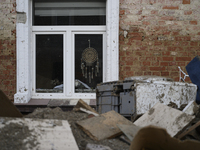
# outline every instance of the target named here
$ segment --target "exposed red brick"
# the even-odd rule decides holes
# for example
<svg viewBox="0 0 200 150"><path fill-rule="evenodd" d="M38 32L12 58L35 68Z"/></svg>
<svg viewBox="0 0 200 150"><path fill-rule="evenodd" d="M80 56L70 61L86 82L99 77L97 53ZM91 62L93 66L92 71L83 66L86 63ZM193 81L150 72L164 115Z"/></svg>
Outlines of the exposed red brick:
<svg viewBox="0 0 200 150"><path fill-rule="evenodd" d="M144 25L150 25L150 22L144 21L141 23Z"/></svg>
<svg viewBox="0 0 200 150"><path fill-rule="evenodd" d="M188 11L184 11L184 15L191 15L192 13L192 11L190 11L186 10Z"/></svg>
<svg viewBox="0 0 200 150"><path fill-rule="evenodd" d="M146 66L150 66L150 62L143 62L143 65Z"/></svg>
<svg viewBox="0 0 200 150"><path fill-rule="evenodd" d="M169 62L162 62L161 61L160 66L168 66L169 64Z"/></svg>
<svg viewBox="0 0 200 150"><path fill-rule="evenodd" d="M158 10L153 10L152 9L151 14L157 15L158 14Z"/></svg>
<svg viewBox="0 0 200 150"><path fill-rule="evenodd" d="M198 42L190 42L190 45L193 46L198 46Z"/></svg>
<svg viewBox="0 0 200 150"><path fill-rule="evenodd" d="M190 0L183 0L182 4L190 4Z"/></svg>
<svg viewBox="0 0 200 150"><path fill-rule="evenodd" d="M152 75L159 76L161 75L161 72L152 72Z"/></svg>
<svg viewBox="0 0 200 150"><path fill-rule="evenodd" d="M10 84L10 81L3 81L3 84L7 86L8 85Z"/></svg>
<svg viewBox="0 0 200 150"><path fill-rule="evenodd" d="M178 41L190 41L191 39L191 37L189 36L184 36L180 37L175 37L175 40Z"/></svg>
<svg viewBox="0 0 200 150"><path fill-rule="evenodd" d="M128 37L141 37L142 35L142 33L136 32L129 32L128 35Z"/></svg>
<svg viewBox="0 0 200 150"><path fill-rule="evenodd" d="M150 70L153 71L160 71L165 70L165 67L150 67Z"/></svg>
<svg viewBox="0 0 200 150"><path fill-rule="evenodd" d="M151 75L151 72L144 72L144 75Z"/></svg>
<svg viewBox="0 0 200 150"><path fill-rule="evenodd" d="M134 76L134 71L127 71L126 74L127 77Z"/></svg>
<svg viewBox="0 0 200 150"><path fill-rule="evenodd" d="M162 60L165 61L173 61L173 57L163 57Z"/></svg>
<svg viewBox="0 0 200 150"><path fill-rule="evenodd" d="M158 62L152 62L152 66L159 66L160 63Z"/></svg>
<svg viewBox="0 0 200 150"><path fill-rule="evenodd" d="M197 21L190 21L190 24L193 25L197 25Z"/></svg>
<svg viewBox="0 0 200 150"><path fill-rule="evenodd" d="M162 42L155 41L154 44L155 46L162 45Z"/></svg>
<svg viewBox="0 0 200 150"><path fill-rule="evenodd" d="M177 6L163 6L163 9L179 9L179 7Z"/></svg>
<svg viewBox="0 0 200 150"><path fill-rule="evenodd" d="M137 40L141 41L142 40L142 36L137 36L139 37L133 37L129 38L129 42L130 44L136 40L137 42Z"/></svg>
<svg viewBox="0 0 200 150"><path fill-rule="evenodd" d="M126 65L133 65L133 61L126 61Z"/></svg>
<svg viewBox="0 0 200 150"><path fill-rule="evenodd" d="M176 18L172 16L164 16L159 19L162 20L169 21L167 20L171 21L176 20Z"/></svg>
<svg viewBox="0 0 200 150"><path fill-rule="evenodd" d="M120 10L120 15L124 15L125 14L125 10Z"/></svg>
<svg viewBox="0 0 200 150"><path fill-rule="evenodd" d="M161 72L161 76L169 76L169 72Z"/></svg>
<svg viewBox="0 0 200 150"><path fill-rule="evenodd" d="M191 61L191 57L176 57L176 61Z"/></svg>
<svg viewBox="0 0 200 150"><path fill-rule="evenodd" d="M137 76L142 76L143 74L143 72L142 71L138 71L134 73L136 77Z"/></svg>

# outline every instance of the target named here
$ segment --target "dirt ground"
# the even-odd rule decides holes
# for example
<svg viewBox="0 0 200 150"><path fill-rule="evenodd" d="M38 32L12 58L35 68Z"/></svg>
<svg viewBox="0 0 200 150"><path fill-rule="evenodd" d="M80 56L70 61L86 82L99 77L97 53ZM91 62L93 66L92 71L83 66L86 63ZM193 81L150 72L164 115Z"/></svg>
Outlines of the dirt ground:
<svg viewBox="0 0 200 150"><path fill-rule="evenodd" d="M107 146L114 150L127 150L129 149L129 145L119 139L119 137L118 137L114 139L108 139L100 141L95 141L93 140L86 134L76 125L76 121L82 120L88 118L88 114L80 112L70 111L65 112L63 111L58 107L53 109L49 108L42 108L44 109L39 108L37 109L32 113L25 116L23 117L30 118L49 119L55 119L68 120L68 121L71 126L72 131L78 146L80 150L85 150L87 143L99 144Z"/></svg>

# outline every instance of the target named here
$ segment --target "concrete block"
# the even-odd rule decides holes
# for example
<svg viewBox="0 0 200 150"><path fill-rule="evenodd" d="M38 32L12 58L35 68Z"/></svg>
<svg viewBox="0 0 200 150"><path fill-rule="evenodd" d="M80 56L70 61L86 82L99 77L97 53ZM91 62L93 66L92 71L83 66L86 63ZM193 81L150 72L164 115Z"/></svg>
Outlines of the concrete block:
<svg viewBox="0 0 200 150"><path fill-rule="evenodd" d="M164 103L162 104L168 105L171 103L175 104L178 107L176 108L180 108L183 105L187 104L191 101L195 101L196 99L197 87L195 84L189 83L176 82L160 81L152 81L149 83L137 83L133 86L135 86L136 94L136 112L137 114L141 114L145 113L151 109L157 102Z"/></svg>
<svg viewBox="0 0 200 150"><path fill-rule="evenodd" d="M167 106L163 104L159 103L156 104L156 105L147 112L144 115L134 122L135 125L141 127L145 127L151 125L166 129L169 134L173 137L175 136L185 128L192 122L195 117L184 113L183 112Z"/></svg>
<svg viewBox="0 0 200 150"><path fill-rule="evenodd" d="M69 124L68 121L64 120L44 119L32 119L24 118L26 119L14 118L0 118L0 129L1 135L0 136L4 136L2 134L9 129L10 126L10 131L11 135L9 137L9 133L6 133L6 139L0 139L5 141L3 142L8 142L13 141L11 142L12 143L5 145L10 147L5 147L3 148L7 149L11 149L9 148L11 147L15 147L15 149L35 149L48 150L52 149L57 150L65 149L74 150L78 150L78 146L77 145ZM14 140L18 139L19 144L12 140ZM16 130L11 130L14 129Z"/></svg>

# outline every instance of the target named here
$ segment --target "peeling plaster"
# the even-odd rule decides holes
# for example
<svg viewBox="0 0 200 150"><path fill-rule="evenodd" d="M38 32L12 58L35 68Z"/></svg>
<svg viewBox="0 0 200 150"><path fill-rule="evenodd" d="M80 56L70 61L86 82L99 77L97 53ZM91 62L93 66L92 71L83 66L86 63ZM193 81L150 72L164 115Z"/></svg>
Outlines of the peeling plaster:
<svg viewBox="0 0 200 150"><path fill-rule="evenodd" d="M25 24L27 19L26 13L24 12L17 12L17 23L21 23Z"/></svg>

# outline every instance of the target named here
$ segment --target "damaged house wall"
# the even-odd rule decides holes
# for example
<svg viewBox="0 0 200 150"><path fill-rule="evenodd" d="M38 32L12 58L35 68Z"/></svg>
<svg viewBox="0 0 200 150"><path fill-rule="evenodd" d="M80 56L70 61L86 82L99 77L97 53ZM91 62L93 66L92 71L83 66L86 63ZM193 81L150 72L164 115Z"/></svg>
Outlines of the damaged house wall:
<svg viewBox="0 0 200 150"><path fill-rule="evenodd" d="M13 95L15 94L16 90L16 0L1 0L0 3L0 19L1 17L0 24L0 88L9 98L9 99L13 100Z"/></svg>
<svg viewBox="0 0 200 150"><path fill-rule="evenodd" d="M179 80L178 65L186 72L185 67L196 55L200 55L200 41L200 22L199 24L200 16L200 0L120 0L120 25L119 49L120 76L120 80L130 76L149 75L153 75L164 76L172 78L177 81Z"/></svg>
<svg viewBox="0 0 200 150"><path fill-rule="evenodd" d="M120 4L119 39L119 78L123 79L130 76L147 75L156 75L170 77L177 81L179 76L178 71L178 65L186 72L185 67L196 55L200 55L200 41L200 27L199 23L200 13L200 1L196 0L120 0ZM1 18L0 23L0 88L12 101L14 95L16 92L16 21L18 17L18 23L24 24L27 21L23 12L19 12L17 18L16 7L16 0L0 0L0 14Z"/></svg>

